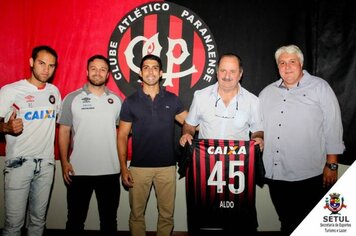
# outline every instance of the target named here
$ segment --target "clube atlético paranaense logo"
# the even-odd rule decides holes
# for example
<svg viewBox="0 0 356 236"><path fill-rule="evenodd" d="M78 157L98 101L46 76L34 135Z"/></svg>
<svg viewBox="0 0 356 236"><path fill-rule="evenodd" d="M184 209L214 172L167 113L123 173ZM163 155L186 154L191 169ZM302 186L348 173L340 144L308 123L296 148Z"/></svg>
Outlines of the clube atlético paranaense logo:
<svg viewBox="0 0 356 236"><path fill-rule="evenodd" d="M213 35L208 27L200 17L190 10L186 8L176 4L168 2L151 2L137 7L123 17L116 26L111 36L108 46L108 56L110 63L110 69L116 84L125 97L130 95L140 86L139 75L139 67L140 61L146 54L153 54L158 56L162 59L163 67L162 86L166 87L167 90L177 94L185 105L190 104L195 90L203 88L215 82L215 72L218 55L216 46Z"/></svg>

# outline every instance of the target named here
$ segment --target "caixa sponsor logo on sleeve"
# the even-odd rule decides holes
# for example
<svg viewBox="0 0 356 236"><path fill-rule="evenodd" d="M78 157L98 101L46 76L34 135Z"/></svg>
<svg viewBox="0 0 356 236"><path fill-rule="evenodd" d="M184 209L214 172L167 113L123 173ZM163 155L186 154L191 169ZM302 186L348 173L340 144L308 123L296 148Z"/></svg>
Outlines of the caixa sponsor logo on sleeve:
<svg viewBox="0 0 356 236"><path fill-rule="evenodd" d="M56 118L56 114L55 110L39 110L35 111L30 111L25 113L24 115L24 119L27 120L37 120L50 119L54 119Z"/></svg>

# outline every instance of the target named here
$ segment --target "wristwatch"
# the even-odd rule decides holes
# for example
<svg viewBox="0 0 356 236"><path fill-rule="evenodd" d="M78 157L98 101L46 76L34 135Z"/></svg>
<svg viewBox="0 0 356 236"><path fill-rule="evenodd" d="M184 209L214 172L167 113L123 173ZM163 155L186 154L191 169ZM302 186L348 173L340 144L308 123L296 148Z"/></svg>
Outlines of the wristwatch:
<svg viewBox="0 0 356 236"><path fill-rule="evenodd" d="M338 169L338 164L336 163L326 163L326 165L325 163L326 167L330 168L329 169L334 171Z"/></svg>

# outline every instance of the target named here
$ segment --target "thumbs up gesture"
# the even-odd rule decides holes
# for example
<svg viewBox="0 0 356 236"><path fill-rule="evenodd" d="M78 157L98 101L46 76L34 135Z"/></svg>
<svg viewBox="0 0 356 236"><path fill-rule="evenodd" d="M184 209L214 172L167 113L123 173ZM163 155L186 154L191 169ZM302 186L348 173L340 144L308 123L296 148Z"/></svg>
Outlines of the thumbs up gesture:
<svg viewBox="0 0 356 236"><path fill-rule="evenodd" d="M20 134L23 130L23 122L21 118L17 118L16 110L14 110L9 119L7 123L7 133L15 134Z"/></svg>

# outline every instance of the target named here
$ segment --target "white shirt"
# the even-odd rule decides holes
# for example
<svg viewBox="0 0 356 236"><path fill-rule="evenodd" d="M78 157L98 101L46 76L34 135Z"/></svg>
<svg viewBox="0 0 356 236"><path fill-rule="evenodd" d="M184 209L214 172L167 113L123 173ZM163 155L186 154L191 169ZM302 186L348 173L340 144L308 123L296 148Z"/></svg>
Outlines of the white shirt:
<svg viewBox="0 0 356 236"><path fill-rule="evenodd" d="M303 71L304 75L296 87L288 89L284 86L281 79L267 86L259 95L260 99L264 130L264 146L263 159L267 178L278 180L293 181L298 181L313 177L322 174L326 159L327 154L342 154L345 148L342 139L343 135L343 131L340 108L336 97L333 91L327 82L321 78L310 75L307 71Z"/></svg>
<svg viewBox="0 0 356 236"><path fill-rule="evenodd" d="M195 126L199 125L199 139L214 139L237 140L250 140L249 136L250 132L263 131L259 110L259 101L256 95L249 92L240 85L239 93L231 100L230 104L226 107L218 93L218 82L201 90L196 91L190 108L189 113L186 119L186 123Z"/></svg>
<svg viewBox="0 0 356 236"><path fill-rule="evenodd" d="M117 150L117 134L116 125L118 121L122 103L119 97L108 89L100 96L96 96L88 90L87 85L69 94L65 97L60 115L58 121L59 124L72 127L72 151L70 157L70 162L74 169L76 175L103 175L116 174L120 172L120 168Z"/></svg>
<svg viewBox="0 0 356 236"><path fill-rule="evenodd" d="M21 135L15 136L8 134L6 136L6 159L24 156L29 156L35 158L54 159L54 142L56 121L56 117L61 105L61 97L57 87L51 84L47 83L43 89L39 89L25 79L4 86L0 91L0 117L4 117L6 123L14 110L14 107L17 112L17 118L22 118L24 127Z"/></svg>

